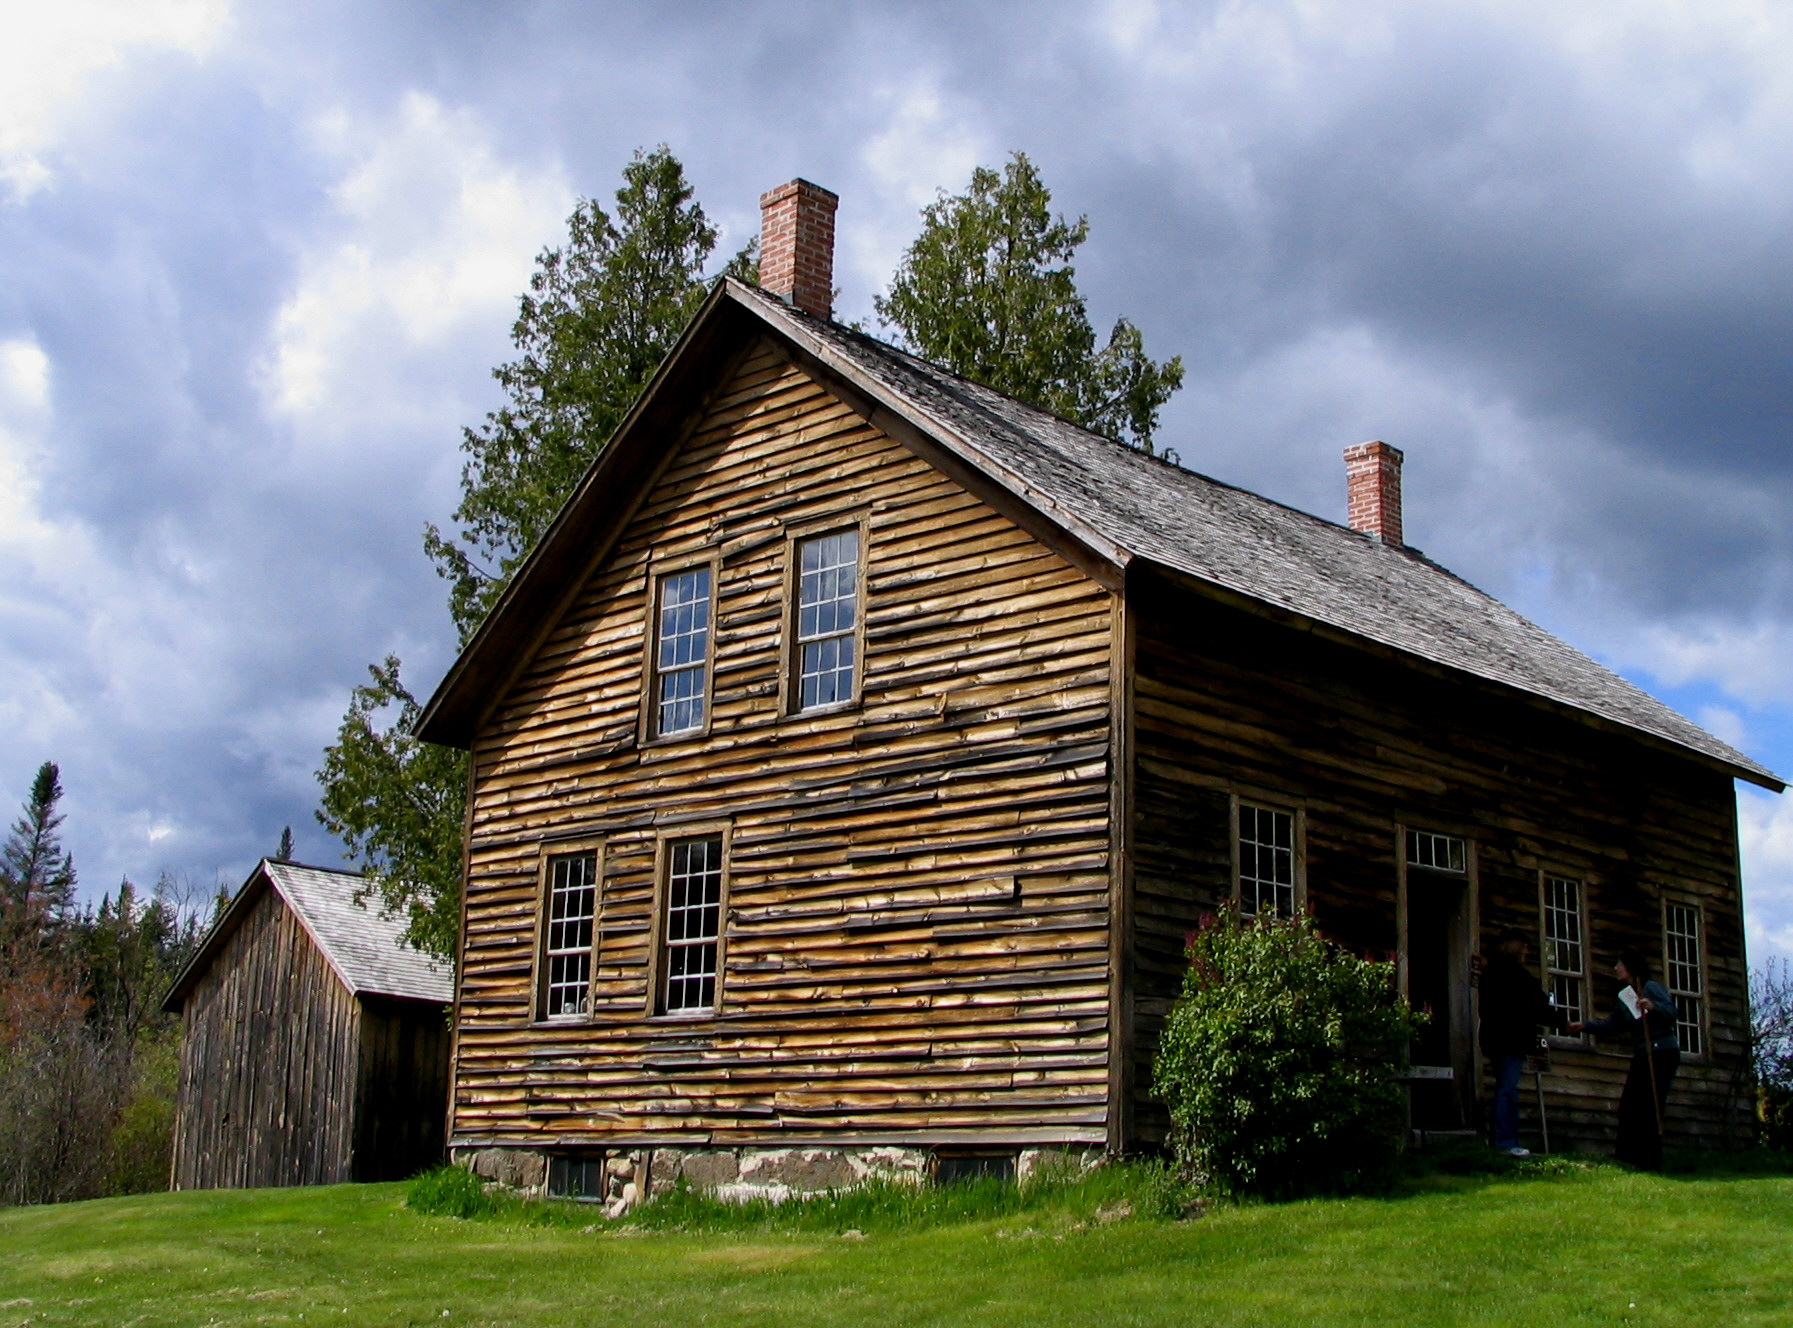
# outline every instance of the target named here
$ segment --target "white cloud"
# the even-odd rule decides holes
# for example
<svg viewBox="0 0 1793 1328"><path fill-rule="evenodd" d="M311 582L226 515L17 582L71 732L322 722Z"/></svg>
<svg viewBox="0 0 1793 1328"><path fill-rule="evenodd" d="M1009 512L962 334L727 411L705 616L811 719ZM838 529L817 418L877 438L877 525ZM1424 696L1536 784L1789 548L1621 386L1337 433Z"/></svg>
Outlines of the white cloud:
<svg viewBox="0 0 1793 1328"><path fill-rule="evenodd" d="M319 120L314 129L320 144L345 159L344 174L332 192L338 223L334 233L303 253L296 289L278 313L265 385L274 405L296 416L346 402L369 404L368 378L407 349L433 347L475 322L504 326L542 245L560 233L575 197L558 167L531 173L498 157L486 128L472 111L449 109L433 98L416 92L406 95L392 123L365 125L339 110Z"/></svg>
<svg viewBox="0 0 1793 1328"><path fill-rule="evenodd" d="M5 41L0 41L0 181L19 199L49 184L54 172L43 157L54 146L60 122L99 76L119 68L133 51L143 49L171 50L201 58L213 47L229 19L227 0L55 0L54 4L23 1L7 6L4 18Z"/></svg>
<svg viewBox="0 0 1793 1328"><path fill-rule="evenodd" d="M1793 796L1772 794L1752 788L1741 790L1738 803L1740 843L1751 963L1758 963L1769 954L1793 958Z"/></svg>

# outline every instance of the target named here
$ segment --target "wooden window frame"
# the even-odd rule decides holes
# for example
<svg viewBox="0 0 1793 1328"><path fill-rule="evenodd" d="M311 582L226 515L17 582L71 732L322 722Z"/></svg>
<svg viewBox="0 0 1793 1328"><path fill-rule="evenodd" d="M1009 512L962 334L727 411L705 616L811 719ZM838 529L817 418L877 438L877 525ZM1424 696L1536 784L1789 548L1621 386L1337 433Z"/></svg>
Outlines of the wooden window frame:
<svg viewBox="0 0 1793 1328"><path fill-rule="evenodd" d="M857 709L863 702L866 667L866 624L868 605L867 587L870 546L869 509L858 510L786 526L784 556L784 594L780 678L780 714L785 718L805 718L832 715ZM855 657L853 683L849 699L801 710L801 644L798 640L800 571L799 544L850 530L857 532L858 550L855 587L856 607L853 637Z"/></svg>
<svg viewBox="0 0 1793 1328"><path fill-rule="evenodd" d="M643 747L701 740L711 735L714 719L715 668L717 655L717 615L721 562L720 551L712 549L702 553L651 559L646 575L643 655L638 722L638 745ZM658 732L658 711L660 599L661 584L666 578L699 569L709 570L708 626L704 655L703 722L699 726L667 734Z"/></svg>
<svg viewBox="0 0 1793 1328"><path fill-rule="evenodd" d="M583 836L558 840L546 839L539 842L537 854L535 908L536 934L534 943L529 1017L532 1024L556 1025L589 1022L596 1007L594 992L603 920L606 841L604 837ZM589 854L593 861L593 889L592 938L587 985L587 1010L583 1013L552 1015L546 1013L549 972L549 914L552 892L552 867L555 859Z"/></svg>
<svg viewBox="0 0 1793 1328"><path fill-rule="evenodd" d="M1693 1022L1697 1025L1702 1047L1697 1053L1689 1052L1684 1044L1681 1048L1682 1057L1690 1061L1704 1063L1711 1058L1711 996L1710 992L1708 924L1703 903L1696 898L1673 891L1663 891L1661 900L1660 917L1661 924L1662 984L1677 1001L1677 1034L1681 1023ZM1669 911L1671 907L1685 908L1693 913L1698 931L1695 941L1698 948L1698 973L1701 991L1694 993L1677 990L1670 981ZM1694 1021L1686 1021L1679 1016L1684 995L1699 1001L1699 1018Z"/></svg>
<svg viewBox="0 0 1793 1328"><path fill-rule="evenodd" d="M1542 985L1548 994L1555 976L1579 976L1583 998L1579 1021L1586 1022L1592 1018L1593 972L1588 878L1582 874L1545 867L1538 871L1538 899L1537 952ZM1578 925L1580 929L1581 968L1578 974L1551 965L1547 923L1548 883L1553 879L1573 883L1578 889ZM1551 1030L1546 1034L1552 1044L1568 1047L1585 1047L1590 1042L1587 1034L1561 1033Z"/></svg>
<svg viewBox="0 0 1793 1328"><path fill-rule="evenodd" d="M732 820L721 819L681 823L663 828L655 838L653 906L645 1012L653 1021L690 1022L718 1018L724 1013L726 998L725 986L730 917L732 874ZM665 934L672 845L679 841L717 837L721 839L722 865L718 921L715 991L713 1004L708 1010L667 1012L664 1007L662 989L665 978Z"/></svg>
<svg viewBox="0 0 1793 1328"><path fill-rule="evenodd" d="M1255 918L1258 914L1243 914L1242 899L1241 806L1245 805L1290 816L1292 822L1293 917L1307 913L1308 901L1306 861L1306 809L1303 803L1276 796L1263 796L1253 790L1232 792L1229 809L1229 840L1231 864L1230 901L1242 916Z"/></svg>

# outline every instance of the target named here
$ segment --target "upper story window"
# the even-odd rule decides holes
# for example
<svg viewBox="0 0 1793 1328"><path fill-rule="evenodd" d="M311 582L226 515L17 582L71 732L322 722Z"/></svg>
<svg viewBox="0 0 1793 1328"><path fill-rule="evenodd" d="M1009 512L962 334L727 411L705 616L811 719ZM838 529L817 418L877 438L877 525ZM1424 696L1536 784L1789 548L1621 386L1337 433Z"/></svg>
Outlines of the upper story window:
<svg viewBox="0 0 1793 1328"><path fill-rule="evenodd" d="M707 1012L715 1008L719 967L723 882L723 839L719 834L669 841L665 858L664 907L661 934L661 1011L670 1014Z"/></svg>
<svg viewBox="0 0 1793 1328"><path fill-rule="evenodd" d="M1701 913L1696 906L1670 901L1665 903L1664 928L1666 966L1665 983L1675 1002L1678 1022L1677 1032L1683 1054L1702 1057L1706 1051L1704 1031L1704 1009Z"/></svg>
<svg viewBox="0 0 1793 1328"><path fill-rule="evenodd" d="M1408 866L1459 874L1467 873L1467 857L1465 840L1457 837L1410 829L1407 835L1407 858Z"/></svg>
<svg viewBox="0 0 1793 1328"><path fill-rule="evenodd" d="M1586 964L1582 882L1546 874L1543 880L1541 903L1543 944L1543 961L1548 991L1565 1020L1579 1022L1586 1020L1585 984Z"/></svg>
<svg viewBox="0 0 1793 1328"><path fill-rule="evenodd" d="M795 640L796 710L801 711L852 701L855 685L859 573L859 530L851 529L797 541L796 636Z"/></svg>
<svg viewBox="0 0 1793 1328"><path fill-rule="evenodd" d="M660 737L701 730L705 723L710 626L711 568L704 566L665 575L658 579L658 610L654 661L655 693L654 734Z"/></svg>
<svg viewBox="0 0 1793 1328"><path fill-rule="evenodd" d="M544 978L542 985L542 1010L546 1018L576 1017L590 1013L590 989L597 893L597 853L589 851L550 857L547 870L546 933L543 946Z"/></svg>
<svg viewBox="0 0 1793 1328"><path fill-rule="evenodd" d="M1240 802L1238 810L1239 901L1241 914L1292 917L1296 908L1295 865L1295 818L1291 813Z"/></svg>

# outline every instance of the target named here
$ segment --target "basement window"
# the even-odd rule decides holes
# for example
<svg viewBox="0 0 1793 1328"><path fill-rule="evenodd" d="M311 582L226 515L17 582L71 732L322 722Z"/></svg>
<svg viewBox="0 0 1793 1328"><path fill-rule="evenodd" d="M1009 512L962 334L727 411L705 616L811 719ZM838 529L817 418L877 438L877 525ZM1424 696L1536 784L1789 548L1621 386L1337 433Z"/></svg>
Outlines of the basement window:
<svg viewBox="0 0 1793 1328"><path fill-rule="evenodd" d="M1015 1179L1017 1156L1014 1151L958 1151L936 1153L933 1160L932 1177L935 1184L944 1185L981 1180L993 1180L1012 1183Z"/></svg>
<svg viewBox="0 0 1793 1328"><path fill-rule="evenodd" d="M550 1197L586 1201L601 1201L604 1197L604 1159L601 1153L557 1154L549 1157L547 1193Z"/></svg>
<svg viewBox="0 0 1793 1328"><path fill-rule="evenodd" d="M661 1011L668 1014L707 1013L715 1008L719 967L724 880L722 835L709 835L695 838L672 840L667 843L661 952Z"/></svg>
<svg viewBox="0 0 1793 1328"><path fill-rule="evenodd" d="M1707 1050L1704 1028L1704 998L1701 912L1696 906L1669 901L1664 906L1665 983L1675 1003L1677 1014L1677 1031L1682 1054L1692 1057L1704 1056Z"/></svg>
<svg viewBox="0 0 1793 1328"><path fill-rule="evenodd" d="M1549 992L1558 1011L1566 1021L1579 1022L1586 1020L1585 983L1586 979L1585 932L1582 882L1547 874L1543 880L1542 905L1543 961Z"/></svg>

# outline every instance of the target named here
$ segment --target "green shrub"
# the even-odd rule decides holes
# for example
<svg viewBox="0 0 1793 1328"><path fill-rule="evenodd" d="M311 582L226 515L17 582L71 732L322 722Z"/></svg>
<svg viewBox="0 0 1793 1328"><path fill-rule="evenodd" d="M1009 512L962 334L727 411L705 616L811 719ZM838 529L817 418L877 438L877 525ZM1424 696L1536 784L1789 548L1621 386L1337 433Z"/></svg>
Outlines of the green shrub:
<svg viewBox="0 0 1793 1328"><path fill-rule="evenodd" d="M501 1205L471 1171L457 1166L445 1165L416 1175L409 1184L406 1196L406 1207L421 1214L462 1218L483 1218L496 1215Z"/></svg>
<svg viewBox="0 0 1793 1328"><path fill-rule="evenodd" d="M1393 965L1358 958L1321 938L1309 919L1245 921L1233 912L1208 920L1190 939L1184 987L1161 1035L1153 1092L1170 1107L1173 1147L1185 1174L1220 1193L1276 1198L1363 1188L1387 1178L1399 1153L1404 1102L1396 1071L1420 1021L1395 990Z"/></svg>

